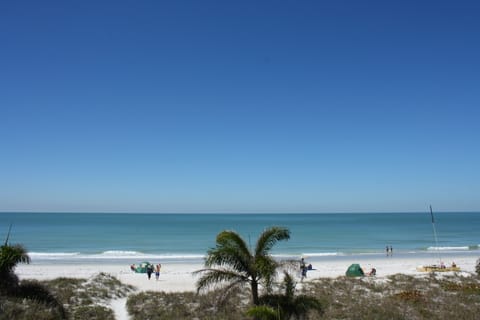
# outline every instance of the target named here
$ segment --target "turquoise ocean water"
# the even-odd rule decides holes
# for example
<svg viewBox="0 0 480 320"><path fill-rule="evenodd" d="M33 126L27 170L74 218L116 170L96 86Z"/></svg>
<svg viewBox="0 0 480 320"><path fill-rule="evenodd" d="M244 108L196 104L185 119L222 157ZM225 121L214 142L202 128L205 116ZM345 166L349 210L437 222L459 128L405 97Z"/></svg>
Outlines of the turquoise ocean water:
<svg viewBox="0 0 480 320"><path fill-rule="evenodd" d="M4 242L10 224L12 224L10 243L21 243L27 248L33 262L44 263L61 261L65 263L127 262L149 259L184 261L197 261L202 259L207 249L214 246L216 234L223 230L236 230L253 246L258 235L268 226L282 226L291 229L291 239L275 247L274 254L280 257L297 257L303 255L312 259L324 257L360 255L383 255L387 244L393 246L395 254L426 254L440 251L446 255L450 252L480 255L480 213L467 212L435 213L435 224L438 237L438 247L435 243L430 213L362 213L340 214L149 214L87 213L12 213L2 212L0 216L0 241Z"/></svg>

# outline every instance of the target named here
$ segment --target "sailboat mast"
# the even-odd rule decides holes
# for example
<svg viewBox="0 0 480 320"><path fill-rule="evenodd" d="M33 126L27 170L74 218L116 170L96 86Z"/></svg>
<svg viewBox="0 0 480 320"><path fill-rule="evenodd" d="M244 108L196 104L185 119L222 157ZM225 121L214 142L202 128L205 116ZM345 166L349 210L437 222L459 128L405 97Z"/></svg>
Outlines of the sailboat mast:
<svg viewBox="0 0 480 320"><path fill-rule="evenodd" d="M434 217L432 207L430 204L430 209L432 224L434 234L435 244L436 246L434 250L436 250L438 255L439 261L440 263L441 261L441 259L439 249L437 235L435 225Z"/></svg>
<svg viewBox="0 0 480 320"><path fill-rule="evenodd" d="M10 224L6 238L4 246L7 246L8 244L9 239L11 231L12 225L13 224Z"/></svg>

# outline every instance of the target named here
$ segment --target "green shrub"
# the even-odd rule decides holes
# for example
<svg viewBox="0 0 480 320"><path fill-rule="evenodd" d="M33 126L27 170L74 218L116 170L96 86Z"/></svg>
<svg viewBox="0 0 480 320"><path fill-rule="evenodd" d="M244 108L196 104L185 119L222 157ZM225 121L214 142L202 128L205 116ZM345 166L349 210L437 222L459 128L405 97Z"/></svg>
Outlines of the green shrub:
<svg viewBox="0 0 480 320"><path fill-rule="evenodd" d="M75 309L71 316L71 320L82 320L86 319L93 320L115 320L114 314L112 310L103 306L96 305L92 306L81 306Z"/></svg>
<svg viewBox="0 0 480 320"><path fill-rule="evenodd" d="M207 319L211 320L222 319L236 320L245 319L244 315L250 302L249 292L237 291L233 294L225 296L222 291L211 291L205 294L198 295L193 292L170 293L160 292L143 292L129 296L127 302L127 309L133 320L139 320L148 319L153 320L166 319Z"/></svg>
<svg viewBox="0 0 480 320"><path fill-rule="evenodd" d="M124 297L133 290L132 286L122 284L119 280L112 276L104 273L101 273L89 279L59 278L42 282L58 299L65 307L69 315L69 319L114 319L113 311L105 306L112 299ZM52 316L53 312L46 307L33 301L12 301L7 304L2 303L0 306L0 320L7 319L46 320L56 319L59 317ZM1 306L6 304L6 308Z"/></svg>
<svg viewBox="0 0 480 320"><path fill-rule="evenodd" d="M15 299L16 298L4 297L0 296L0 320L10 320L14 319L31 320L58 320L59 316L57 312L52 308L48 307L43 303L39 303L33 300Z"/></svg>
<svg viewBox="0 0 480 320"><path fill-rule="evenodd" d="M325 309L324 316L312 313L308 314L306 319L341 319L348 320L385 319L409 319L413 320L428 319L446 320L457 319L477 319L480 312L480 277L468 277L456 275L444 275L438 276L433 274L422 276L398 275L382 278L369 277L354 279L344 277L315 279L310 282L303 282L298 294L304 294L320 300ZM127 308L133 320L142 319L205 319L212 320L227 319L231 320L250 319L246 314L251 305L250 292L246 290L231 291L229 296L217 289L201 295L190 292L171 293L159 292L144 292L129 294L127 301ZM109 300L118 296L114 291L119 290L122 296L131 290L129 286L125 286L112 277L103 275L86 280L70 279L63 278L44 282L65 306L71 319L114 319L113 311L106 306ZM20 319L31 320L58 320L53 311L44 305L30 300L17 300L0 296L0 320Z"/></svg>
<svg viewBox="0 0 480 320"><path fill-rule="evenodd" d="M326 307L323 319L365 320L370 319L435 319L439 320L456 319L477 319L480 312L480 279L476 277L465 277L454 275L444 275L440 276L432 275L419 276L399 275L394 275L389 277L375 279L371 278L353 279L341 277L335 279L323 278L304 284L304 289L307 294L323 300ZM315 316L308 319L317 319Z"/></svg>

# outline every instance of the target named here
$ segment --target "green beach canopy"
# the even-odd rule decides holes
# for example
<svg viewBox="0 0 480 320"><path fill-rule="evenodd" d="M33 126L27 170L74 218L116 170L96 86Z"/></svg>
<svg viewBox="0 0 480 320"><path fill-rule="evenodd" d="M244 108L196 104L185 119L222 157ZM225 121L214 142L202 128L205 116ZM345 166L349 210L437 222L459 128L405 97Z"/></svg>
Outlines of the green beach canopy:
<svg viewBox="0 0 480 320"><path fill-rule="evenodd" d="M363 271L359 264L353 264L347 269L346 274L346 276L351 277L357 277L364 276L364 272Z"/></svg>
<svg viewBox="0 0 480 320"><path fill-rule="evenodd" d="M138 273L146 273L147 271L147 267L152 264L149 262L143 262L137 267L136 267L135 271Z"/></svg>

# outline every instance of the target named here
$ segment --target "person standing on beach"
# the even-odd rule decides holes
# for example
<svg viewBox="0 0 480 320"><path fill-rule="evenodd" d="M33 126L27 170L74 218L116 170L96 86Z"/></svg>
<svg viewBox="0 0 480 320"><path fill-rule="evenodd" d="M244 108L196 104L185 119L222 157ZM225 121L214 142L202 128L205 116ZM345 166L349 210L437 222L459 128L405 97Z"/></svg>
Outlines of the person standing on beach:
<svg viewBox="0 0 480 320"><path fill-rule="evenodd" d="M302 269L304 268L306 264L303 257L302 256L300 263L300 270L304 270Z"/></svg>
<svg viewBox="0 0 480 320"><path fill-rule="evenodd" d="M303 257L301 259L300 266L301 276L301 280L302 282L305 277L306 279L307 274L307 267Z"/></svg>
<svg viewBox="0 0 480 320"><path fill-rule="evenodd" d="M152 279L151 278L151 276L153 272L153 265L149 264L146 269L148 280Z"/></svg>
<svg viewBox="0 0 480 320"><path fill-rule="evenodd" d="M303 266L301 272L301 281L303 281L303 279L307 277L307 270L308 270L306 266Z"/></svg>
<svg viewBox="0 0 480 320"><path fill-rule="evenodd" d="M161 264L160 263L156 265L155 271L155 275L157 282L159 279L159 277L161 268Z"/></svg>

